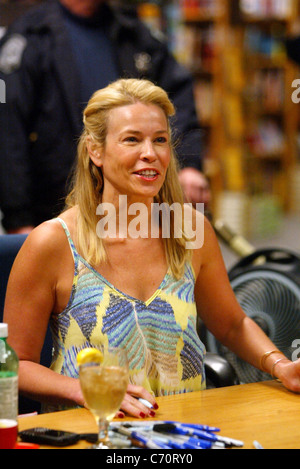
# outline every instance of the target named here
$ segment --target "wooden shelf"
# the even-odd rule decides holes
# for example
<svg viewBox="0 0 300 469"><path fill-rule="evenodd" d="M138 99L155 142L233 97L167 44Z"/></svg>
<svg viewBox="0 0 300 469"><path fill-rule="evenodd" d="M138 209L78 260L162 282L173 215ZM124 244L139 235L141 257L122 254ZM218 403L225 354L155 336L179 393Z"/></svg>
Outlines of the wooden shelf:
<svg viewBox="0 0 300 469"><path fill-rule="evenodd" d="M287 59L283 39L288 34L297 18L299 0L291 0L291 10L287 16L270 15L266 17L244 15L241 11L237 15L237 9L241 4L239 0L214 0L215 13L185 9L183 1L181 21L178 33L187 37L194 36L198 42L193 54L186 43L184 59L196 79L196 98L200 123L206 131L208 146L206 160L207 173L211 181L214 199L214 210L218 211L218 200L228 193L232 201L233 194L242 200L246 196L250 201L245 207L255 200L273 200L281 210L288 211L290 207L289 178L296 161L297 117L298 110L291 100L293 79L297 77L297 68ZM207 36L211 36L210 67L202 66L201 47ZM253 137L258 139L259 146L253 145Z"/></svg>

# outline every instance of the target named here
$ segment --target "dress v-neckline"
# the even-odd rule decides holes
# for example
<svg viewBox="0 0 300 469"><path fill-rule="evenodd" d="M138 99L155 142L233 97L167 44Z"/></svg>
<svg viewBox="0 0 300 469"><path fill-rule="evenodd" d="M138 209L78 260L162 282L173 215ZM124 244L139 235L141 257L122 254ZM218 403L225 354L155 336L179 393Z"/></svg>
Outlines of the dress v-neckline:
<svg viewBox="0 0 300 469"><path fill-rule="evenodd" d="M77 266L76 257L108 286L119 294L131 300L131 301L135 301L143 304L146 306L150 305L159 294L163 288L169 277L170 273L170 269L168 268L159 286L150 297L146 300L142 300L126 293L122 291L116 287L110 282L87 261L80 255L76 248L71 236L67 225L65 221L59 217L55 218L60 222L63 227L67 237L69 241L70 247L74 261L76 270Z"/></svg>
<svg viewBox="0 0 300 469"><path fill-rule="evenodd" d="M114 290L120 295L124 296L132 301L138 302L143 304L148 307L155 299L159 294L163 288L169 277L169 268L167 271L158 287L151 296L147 300L143 300L135 297L129 294L124 292L116 287L99 272L80 255L75 248L77 256L84 265L88 268L97 276L107 285Z"/></svg>

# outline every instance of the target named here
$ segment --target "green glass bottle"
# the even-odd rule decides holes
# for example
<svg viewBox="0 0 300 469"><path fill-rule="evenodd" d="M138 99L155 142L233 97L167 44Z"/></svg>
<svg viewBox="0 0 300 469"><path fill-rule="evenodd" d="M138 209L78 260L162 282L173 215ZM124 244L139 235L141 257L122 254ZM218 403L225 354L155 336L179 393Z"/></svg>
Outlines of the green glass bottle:
<svg viewBox="0 0 300 469"><path fill-rule="evenodd" d="M12 419L17 420L18 414L18 374L19 362L16 352L7 344L8 330L8 325L4 323L0 323L0 418L5 419Z"/></svg>

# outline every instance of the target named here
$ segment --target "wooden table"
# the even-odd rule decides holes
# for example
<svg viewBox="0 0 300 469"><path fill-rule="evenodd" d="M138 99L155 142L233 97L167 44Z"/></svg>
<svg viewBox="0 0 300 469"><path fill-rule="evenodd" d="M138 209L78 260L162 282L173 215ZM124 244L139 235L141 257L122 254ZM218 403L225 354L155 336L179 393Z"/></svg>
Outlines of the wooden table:
<svg viewBox="0 0 300 469"><path fill-rule="evenodd" d="M214 389L198 392L157 398L159 408L154 419L146 420L173 420L190 423L199 423L219 427L222 435L244 441L244 449L254 448L253 441L258 440L265 449L300 449L300 396L287 391L280 383L273 381L267 382L257 383ZM85 433L97 432L96 426L93 418L89 411L85 409L72 410L34 416L23 417L19 419L19 431L36 426L45 426L50 428ZM68 448L83 448L87 446L87 442L82 441L75 445ZM134 420L129 418L125 420Z"/></svg>

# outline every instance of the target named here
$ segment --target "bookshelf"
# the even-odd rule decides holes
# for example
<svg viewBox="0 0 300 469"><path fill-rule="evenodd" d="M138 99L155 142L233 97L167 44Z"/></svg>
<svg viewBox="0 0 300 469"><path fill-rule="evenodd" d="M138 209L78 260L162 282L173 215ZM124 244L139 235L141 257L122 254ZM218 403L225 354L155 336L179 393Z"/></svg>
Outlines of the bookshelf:
<svg viewBox="0 0 300 469"><path fill-rule="evenodd" d="M297 67L288 60L284 44L285 39L290 31L298 13L298 0L264 0L253 2L246 0L239 0L239 19L234 29L239 31L243 51L242 66L245 78L244 91L241 98L245 128L243 146L243 152L244 172L247 176L245 189L249 197L250 207L248 213L248 224L247 229L251 234L260 235L270 234L279 227L282 215L292 209L291 192L290 193L291 178L296 162L295 139L297 131L297 109L291 98L291 88L293 81L297 75ZM261 219L261 223L256 222Z"/></svg>
<svg viewBox="0 0 300 469"><path fill-rule="evenodd" d="M222 123L222 113L221 104L223 92L222 67L222 55L224 51L224 43L227 9L225 3L219 0L180 0L166 3L163 10L166 18L166 33L169 39L170 49L178 60L191 71L195 79L195 101L200 125L202 129L205 152L204 159L204 170L211 184L213 197L213 206L215 205L216 199L215 195L219 194L223 189L223 178L218 155L222 152L223 139L221 135Z"/></svg>
<svg viewBox="0 0 300 469"><path fill-rule="evenodd" d="M283 213L294 210L295 204L291 192L291 187L296 187L299 180L299 168L295 171L299 149L300 122L298 108L291 100L293 79L300 77L297 67L288 60L285 52L284 39L290 31L298 13L298 0L178 0L159 3L165 20L165 31L169 39L170 47L176 58L192 72L195 78L195 95L200 124L204 131L206 147L205 170L211 182L213 197L212 211L216 218L225 218L233 228L248 236L265 236L279 229ZM299 194L299 189L293 193Z"/></svg>

